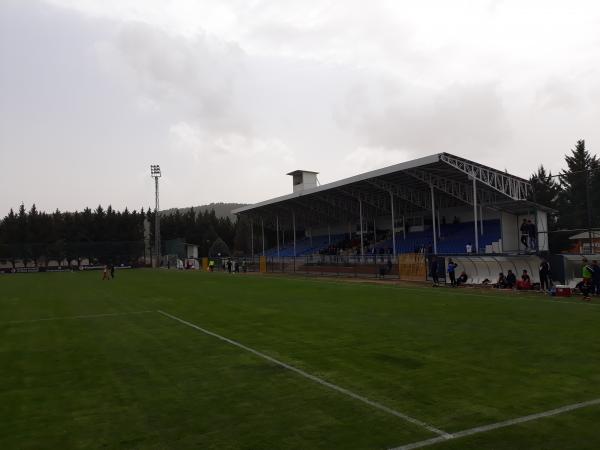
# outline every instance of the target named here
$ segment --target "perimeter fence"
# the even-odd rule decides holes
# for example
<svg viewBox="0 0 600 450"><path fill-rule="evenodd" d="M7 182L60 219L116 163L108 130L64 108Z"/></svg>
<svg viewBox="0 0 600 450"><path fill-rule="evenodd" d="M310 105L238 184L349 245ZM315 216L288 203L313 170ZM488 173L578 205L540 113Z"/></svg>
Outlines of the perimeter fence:
<svg viewBox="0 0 600 450"><path fill-rule="evenodd" d="M150 251L146 249L143 241L74 242L62 241L53 243L22 243L0 244L0 271L6 272L10 271L29 272L67 268L94 266L106 264L123 265L134 267L144 266L150 263L151 259Z"/></svg>

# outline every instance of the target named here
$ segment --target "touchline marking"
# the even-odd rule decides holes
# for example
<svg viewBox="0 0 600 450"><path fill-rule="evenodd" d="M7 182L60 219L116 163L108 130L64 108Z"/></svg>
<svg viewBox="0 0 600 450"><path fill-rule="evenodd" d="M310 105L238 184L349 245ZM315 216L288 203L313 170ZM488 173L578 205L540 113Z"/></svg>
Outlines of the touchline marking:
<svg viewBox="0 0 600 450"><path fill-rule="evenodd" d="M0 322L1 325L8 324L14 324L29 323L47 321L62 320L79 319L98 318L103 317L120 316L129 315L150 313L154 313L154 310L145 310L143 311L138 311L115 313L110 313L87 315L69 316L41 318L33 319Z"/></svg>
<svg viewBox="0 0 600 450"><path fill-rule="evenodd" d="M157 312L169 318L223 341L235 346L287 369L315 382L336 391L346 395L380 410L402 419L408 422L426 429L440 436L441 440L447 439L451 436L446 432L424 422L369 399L304 371L267 355L238 342L203 328L199 326L158 309Z"/></svg>
<svg viewBox="0 0 600 450"><path fill-rule="evenodd" d="M444 441L472 435L510 426L539 419L557 415L574 410L600 404L600 399L595 399L589 401L568 405L547 411L517 418L491 424L473 428L453 433L443 437L437 437L389 449L392 450L408 450L420 448L435 444Z"/></svg>

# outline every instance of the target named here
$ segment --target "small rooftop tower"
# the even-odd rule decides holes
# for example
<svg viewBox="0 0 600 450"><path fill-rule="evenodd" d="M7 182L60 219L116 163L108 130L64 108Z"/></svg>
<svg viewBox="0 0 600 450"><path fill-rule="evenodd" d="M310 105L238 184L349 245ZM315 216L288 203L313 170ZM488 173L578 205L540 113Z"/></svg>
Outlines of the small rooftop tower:
<svg viewBox="0 0 600 450"><path fill-rule="evenodd" d="M297 192L317 187L317 178L318 172L307 171L303 170L296 170L286 174L292 176L293 184L293 192Z"/></svg>

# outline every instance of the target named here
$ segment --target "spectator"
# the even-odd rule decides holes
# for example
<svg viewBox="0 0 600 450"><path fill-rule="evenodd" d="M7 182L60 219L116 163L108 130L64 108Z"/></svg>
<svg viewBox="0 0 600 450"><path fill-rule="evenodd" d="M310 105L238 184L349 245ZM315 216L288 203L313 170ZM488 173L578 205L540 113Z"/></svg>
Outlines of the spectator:
<svg viewBox="0 0 600 450"><path fill-rule="evenodd" d="M527 250L528 248L528 244L529 230L527 222L527 219L523 219L523 221L520 227L520 232L521 236L520 240L523 245Z"/></svg>
<svg viewBox="0 0 600 450"><path fill-rule="evenodd" d="M458 265L450 258L448 264L447 270L451 284L452 287L456 287L456 279L455 270Z"/></svg>
<svg viewBox="0 0 600 450"><path fill-rule="evenodd" d="M530 220L528 220L527 227L528 225L528 230L529 246L531 250L531 251L535 251L537 247L537 228L535 224Z"/></svg>
<svg viewBox="0 0 600 450"><path fill-rule="evenodd" d="M515 274L509 269L506 276L506 287L511 288L511 289L515 287L517 281L516 278Z"/></svg>
<svg viewBox="0 0 600 450"><path fill-rule="evenodd" d="M523 272L520 280L518 280L517 285L517 289L522 290L528 290L532 288L531 280L527 270L523 270Z"/></svg>
<svg viewBox="0 0 600 450"><path fill-rule="evenodd" d="M466 244L466 252L467 254L471 254L472 252L472 246L470 242Z"/></svg>
<svg viewBox="0 0 600 450"><path fill-rule="evenodd" d="M546 259L542 259L539 268L540 286L540 290L549 290L550 288L549 273L550 275L550 265Z"/></svg>
<svg viewBox="0 0 600 450"><path fill-rule="evenodd" d="M457 287L461 285L461 284L465 284L468 279L468 276L465 271L462 271L460 275L456 281L456 285Z"/></svg>
<svg viewBox="0 0 600 450"><path fill-rule="evenodd" d="M393 264L391 260L392 259L388 259L387 264L387 270L388 274L391 274L393 266Z"/></svg>
<svg viewBox="0 0 600 450"><path fill-rule="evenodd" d="M430 271L430 275L432 278L434 287L439 285L438 268L438 262L436 257L431 255L430 260L430 268L429 266Z"/></svg>
<svg viewBox="0 0 600 450"><path fill-rule="evenodd" d="M504 276L503 272L500 272L499 274L497 283L494 286L495 288L502 289L506 287L507 285L507 283L505 275Z"/></svg>

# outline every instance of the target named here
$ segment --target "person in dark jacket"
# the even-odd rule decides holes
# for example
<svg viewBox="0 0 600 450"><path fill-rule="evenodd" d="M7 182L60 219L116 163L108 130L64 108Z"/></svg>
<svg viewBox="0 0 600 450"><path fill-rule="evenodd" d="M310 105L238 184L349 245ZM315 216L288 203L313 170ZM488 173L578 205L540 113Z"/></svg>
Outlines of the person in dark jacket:
<svg viewBox="0 0 600 450"><path fill-rule="evenodd" d="M433 285L434 287L438 285L439 285L438 266L438 262L436 256L431 256L430 259L430 275L433 281Z"/></svg>
<svg viewBox="0 0 600 450"><path fill-rule="evenodd" d="M520 232L521 236L520 240L523 245L526 249L528 249L528 245L529 229L526 218L525 220L524 218L523 221L520 227Z"/></svg>
<svg viewBox="0 0 600 450"><path fill-rule="evenodd" d="M448 264L447 270L448 274L451 284L452 287L456 287L456 276L455 271L458 264L456 264L450 257Z"/></svg>
<svg viewBox="0 0 600 450"><path fill-rule="evenodd" d="M537 227L535 223L534 223L530 220L527 221L528 230L529 246L532 251L535 251L537 247Z"/></svg>
<svg viewBox="0 0 600 450"><path fill-rule="evenodd" d="M542 259L539 268L540 290L550 290L550 265L546 259Z"/></svg>
<svg viewBox="0 0 600 450"><path fill-rule="evenodd" d="M511 289L515 287L516 283L516 277L514 273L509 269L506 276L506 287L511 288Z"/></svg>
<svg viewBox="0 0 600 450"><path fill-rule="evenodd" d="M506 277L503 272L500 272L498 278L497 282L494 285L495 288L502 289L507 287Z"/></svg>

